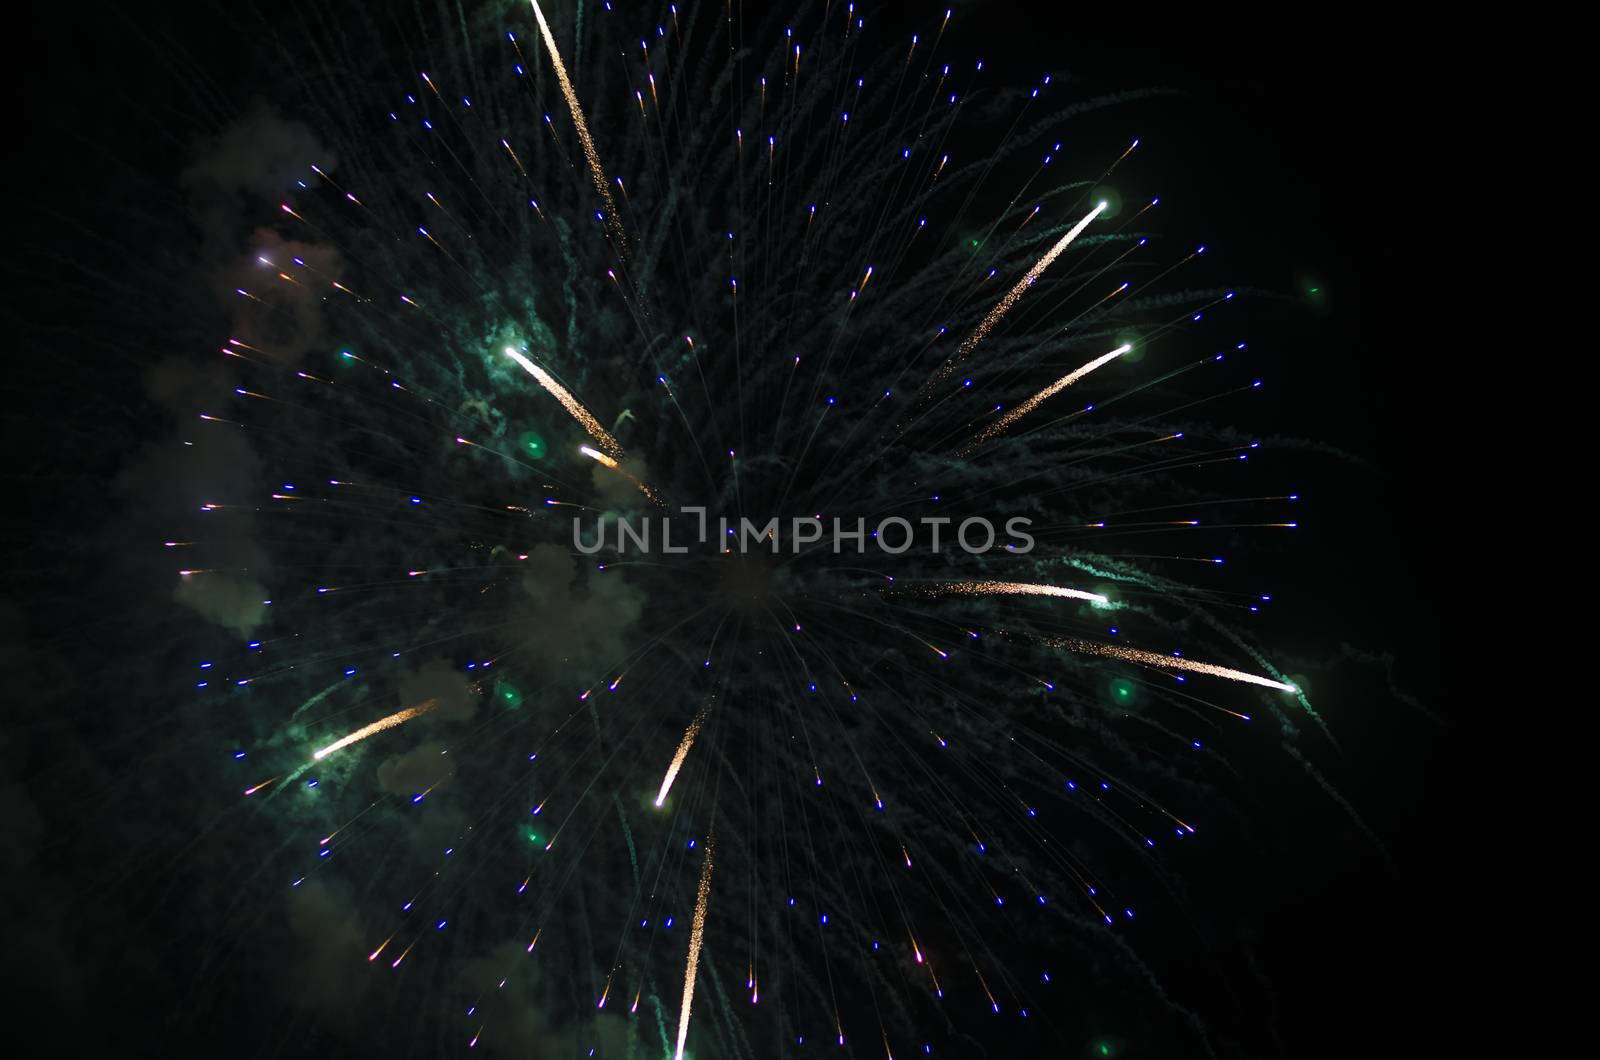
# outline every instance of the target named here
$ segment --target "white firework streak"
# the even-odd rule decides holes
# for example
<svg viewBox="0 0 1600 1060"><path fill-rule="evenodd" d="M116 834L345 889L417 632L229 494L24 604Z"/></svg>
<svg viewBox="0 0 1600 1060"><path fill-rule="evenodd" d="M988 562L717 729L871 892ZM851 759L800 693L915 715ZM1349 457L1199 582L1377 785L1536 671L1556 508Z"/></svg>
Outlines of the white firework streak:
<svg viewBox="0 0 1600 1060"><path fill-rule="evenodd" d="M965 456L977 445L998 435L1013 423L1035 409L1046 400L1075 383L1097 369L1126 353L1132 349L1131 344L1125 344L1085 364L1024 401L978 433L957 451L957 455Z"/></svg>
<svg viewBox="0 0 1600 1060"><path fill-rule="evenodd" d="M567 390L548 373L515 349L506 346L505 352L544 387L585 429L613 460L618 459L623 455L623 449L614 437L609 434L592 414Z"/></svg>
<svg viewBox="0 0 1600 1060"><path fill-rule="evenodd" d="M615 459L588 446L580 446L580 453L615 471L630 481L650 500L660 506L665 507L664 503L654 489L626 469Z"/></svg>
<svg viewBox="0 0 1600 1060"><path fill-rule="evenodd" d="M609 469L620 470L619 462L611 457L588 446L580 446L580 453L598 462Z"/></svg>
<svg viewBox="0 0 1600 1060"><path fill-rule="evenodd" d="M1047 584L974 580L918 587L910 591L936 596L959 595L981 596L990 595L1033 595L1085 600L1099 604L1109 604L1108 597L1092 592Z"/></svg>
<svg viewBox="0 0 1600 1060"><path fill-rule="evenodd" d="M1044 641L1047 645L1085 654L1117 659L1156 667L1194 672L1292 693L1300 692L1297 686L1227 667L1138 649L1065 638L1051 638Z"/></svg>
<svg viewBox="0 0 1600 1060"><path fill-rule="evenodd" d="M705 842L705 853L692 926L686 969L675 1060L682 1060L689 1022L698 963L704 936L704 924L710 893L710 886L713 861L714 835L708 835Z"/></svg>
<svg viewBox="0 0 1600 1060"><path fill-rule="evenodd" d="M313 760L320 760L332 753L377 733L394 727L430 711L439 705L438 699L431 699L419 705L405 709L380 719L351 733L314 753Z"/></svg>
<svg viewBox="0 0 1600 1060"><path fill-rule="evenodd" d="M576 129L596 190L604 202L607 222L618 242L620 248L625 249L625 237L598 153L587 126L586 120L551 31L537 0L532 0L532 6L562 92L568 104Z"/></svg>
<svg viewBox="0 0 1600 1060"><path fill-rule="evenodd" d="M685 732L665 775L654 804L658 808L662 806L705 720L707 712L706 706L702 706L696 713Z"/></svg>
<svg viewBox="0 0 1600 1060"><path fill-rule="evenodd" d="M986 336L1037 279L1095 218L1107 208L1107 202L1100 202L1083 218L1063 235L1046 254L1042 256L1028 272L991 310L975 330L961 345L954 356L935 373L935 381L946 377Z"/></svg>

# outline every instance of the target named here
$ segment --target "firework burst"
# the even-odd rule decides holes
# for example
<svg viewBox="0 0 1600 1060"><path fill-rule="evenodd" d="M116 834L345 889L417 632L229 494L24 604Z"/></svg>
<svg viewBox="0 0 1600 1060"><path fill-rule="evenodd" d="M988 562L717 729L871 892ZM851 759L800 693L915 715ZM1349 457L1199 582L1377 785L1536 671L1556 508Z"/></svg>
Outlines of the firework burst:
<svg viewBox="0 0 1600 1060"><path fill-rule="evenodd" d="M1136 137L1063 148L1069 116L1134 97L1075 103L1047 76L1023 89L996 79L948 38L948 13L906 37L877 35L853 4L816 4L788 23L742 19L734 4L669 4L659 22L585 4L573 16L533 4L433 24L418 14L422 51L318 33L283 39L309 56L299 111L329 146L290 182L222 356L239 380L206 413L197 445L246 445L272 481L238 496L220 488L184 529L183 600L246 636L246 646L202 661L201 690L247 721L252 807L284 842L251 869L293 891L325 879L360 885L347 908L351 974L409 976L383 988L459 998L461 1047L523 1049L543 1035L619 1057L642 1041L678 1056L773 1057L822 1041L895 1055L987 1033L971 1014L1047 1024L1052 979L1044 957L1004 955L992 940L1022 933L1068 952L1124 952L1120 932L1203 806L1215 745L1259 711L1310 710L1248 628L1271 596L1218 554L1290 528L1291 495L1243 479L1255 443L1193 418L1197 403L1246 401L1260 382L1239 370L1244 301L1203 273L1203 250L1159 238L1155 193L1124 214L1103 193L1112 177L1142 189ZM266 562L228 563L242 540Z"/></svg>

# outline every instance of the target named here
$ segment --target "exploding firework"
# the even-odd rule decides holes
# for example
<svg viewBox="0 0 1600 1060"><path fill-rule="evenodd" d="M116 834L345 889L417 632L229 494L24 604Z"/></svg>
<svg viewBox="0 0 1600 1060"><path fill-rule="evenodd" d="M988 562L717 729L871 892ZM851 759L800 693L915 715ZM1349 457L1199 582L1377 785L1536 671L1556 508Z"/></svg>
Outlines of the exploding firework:
<svg viewBox="0 0 1600 1060"><path fill-rule="evenodd" d="M821 1042L892 1056L996 1034L982 1019L1048 1024L1063 953L1110 953L1143 976L1120 933L1166 873L1165 848L1193 836L1218 745L1259 711L1310 711L1249 626L1271 597L1217 554L1291 528L1292 495L1242 478L1255 443L1192 416L1199 402L1241 403L1260 387L1243 369L1242 298L1207 281L1203 249L1159 238L1157 198L1124 216L1102 193L1112 177L1142 187L1136 138L1063 148L1070 116L1137 98L1075 101L1047 77L1018 90L955 46L946 15L890 40L850 4L817 4L784 23L744 20L734 4L669 4L659 22L589 5L547 12L534 2L358 38L285 30L285 48L308 57L296 114L319 138L263 224L222 357L234 379L195 425L194 445L247 456L269 479L225 477L183 530L180 599L246 643L196 660L199 689L244 726L248 790L264 841L251 878L295 894L337 893L351 976L394 976L361 988L459 1000L461 1047L517 1050L558 1039L576 1055L774 1057ZM995 544L992 522L1028 526L1028 547ZM1001 950L996 937L1037 938L1046 952ZM574 530L581 520L614 531L588 547Z"/></svg>

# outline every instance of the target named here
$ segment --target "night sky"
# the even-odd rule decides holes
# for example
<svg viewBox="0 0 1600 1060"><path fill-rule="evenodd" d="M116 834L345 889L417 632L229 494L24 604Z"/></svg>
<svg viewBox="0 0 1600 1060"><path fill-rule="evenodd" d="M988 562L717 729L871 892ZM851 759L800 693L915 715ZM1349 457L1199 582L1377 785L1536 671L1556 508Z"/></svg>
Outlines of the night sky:
<svg viewBox="0 0 1600 1060"><path fill-rule="evenodd" d="M1461 208L1446 169L1464 120L1445 104L1439 71L1415 60L1404 34L1366 35L1355 13L1219 4L1159 15L1116 5L1048 14L1020 13L1056 5L962 3L963 49L1028 78L1054 70L1088 92L1154 87L1177 90L1111 122L1145 138L1178 235L1207 243L1229 275L1284 296L1251 311L1250 343L1273 348L1270 401L1252 405L1247 428L1258 436L1318 443L1268 456L1296 477L1303 528L1270 568L1284 598L1261 637L1286 658L1309 661L1310 691L1339 744L1305 744L1330 796L1266 735L1235 758L1237 830L1182 864L1192 930L1137 941L1173 995L1198 1013L1217 1055L1307 1057L1438 1055L1456 1020L1456 977L1473 946L1464 887L1486 855L1459 801L1484 703L1448 671L1472 548L1451 528L1476 465L1464 371ZM347 1029L323 1023L263 983L299 973L261 967L256 945L273 923L207 884L202 867L262 855L246 838L200 831L198 781L171 720L167 662L187 655L159 552L162 517L125 488L135 453L171 434L169 414L147 395L148 372L166 356L211 351L230 324L213 297L206 220L180 189L200 146L291 75L292 58L258 43L269 5L205 8L60 6L37 16L21 46L32 72L11 87L16 189L7 208L6 513L1 517L0 652L8 675L0 763L0 892L12 919L4 954L13 1022L67 1050L98 1048L127 1056L351 1056ZM1084 1031L1046 1055L1087 1056L1093 1042L1115 1041L1123 1056L1172 1055L1140 1037L1140 1004L1124 998L1065 1022ZM378 1022L432 1003L403 997L369 1009ZM407 1056L440 1055L446 1048L430 1029ZM1013 1056L1002 1032L987 1056Z"/></svg>

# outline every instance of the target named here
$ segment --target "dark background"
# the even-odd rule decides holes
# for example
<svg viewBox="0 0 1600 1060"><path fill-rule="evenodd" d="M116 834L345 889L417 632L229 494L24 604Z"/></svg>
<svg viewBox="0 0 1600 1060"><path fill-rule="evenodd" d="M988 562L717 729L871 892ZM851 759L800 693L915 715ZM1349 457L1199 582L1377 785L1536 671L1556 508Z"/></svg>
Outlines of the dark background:
<svg viewBox="0 0 1600 1060"><path fill-rule="evenodd" d="M1274 344L1266 377L1276 396L1252 411L1251 428L1325 442L1360 459L1284 455L1304 468L1304 526L1273 636L1301 656L1342 643L1394 656L1393 681L1432 710L1431 718L1390 693L1382 667L1366 666L1311 691L1343 746L1317 763L1377 838L1366 837L1336 804L1318 802L1294 766L1267 767L1252 795L1266 853L1248 864L1197 867L1226 883L1195 891L1254 955L1267 998L1253 1015L1274 1028L1268 1048L1286 1057L1433 1054L1444 1050L1470 993L1460 982L1503 916L1468 902L1499 827L1493 805L1464 794L1489 693L1456 687L1447 660L1460 649L1456 627L1470 621L1461 584L1478 579L1469 487L1481 471L1472 378L1480 355L1464 321L1464 196L1455 169L1470 111L1444 41L1367 11L1222 4L1160 9L983 3L961 5L962 49L1005 66L1015 80L1069 71L1089 89L1171 86L1184 94L1151 109L1145 134L1182 223L1244 282L1294 296L1266 314L1255 344ZM6 452L17 454L7 490L14 503L2 522L6 598L29 602L23 628L7 628L9 663L82 635L81 601L65 590L94 561L63 543L85 516L80 498L105 488L126 450L160 429L141 425L138 374L155 356L210 345L217 322L174 305L142 305L138 272L176 269L193 234L164 228L181 208L176 182L193 144L282 72L241 44L250 19L233 11L164 5L115 13L86 4L33 12L10 94L26 125L11 169L23 186L8 202ZM159 986L98 978L87 960L88 1012L49 1011L61 998L37 998L57 1037L72 1033L60 1020L104 1021L138 1044L172 1001ZM26 915L36 880L26 864L6 884L13 915ZM8 976L28 980L27 950L10 949ZM26 778L28 763L7 762L9 779Z"/></svg>

